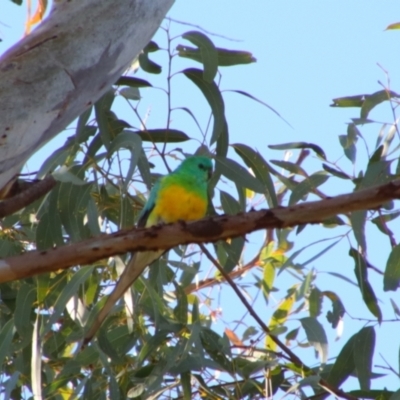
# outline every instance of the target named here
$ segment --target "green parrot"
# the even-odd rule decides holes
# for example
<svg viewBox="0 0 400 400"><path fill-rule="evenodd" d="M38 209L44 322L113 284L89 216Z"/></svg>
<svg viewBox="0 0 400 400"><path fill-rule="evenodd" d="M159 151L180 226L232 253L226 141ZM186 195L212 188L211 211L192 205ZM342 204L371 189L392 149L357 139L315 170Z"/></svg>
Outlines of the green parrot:
<svg viewBox="0 0 400 400"><path fill-rule="evenodd" d="M187 158L174 171L158 180L152 189L148 200L141 212L137 223L137 227L148 227L161 223L173 223L181 220L189 221L203 218L206 214L208 205L208 182L211 176L213 167L211 159L204 156L193 156ZM161 256L165 250L158 250L133 253L129 262L112 292L85 335L84 343L88 343L96 333L115 304L142 273L146 267Z"/></svg>

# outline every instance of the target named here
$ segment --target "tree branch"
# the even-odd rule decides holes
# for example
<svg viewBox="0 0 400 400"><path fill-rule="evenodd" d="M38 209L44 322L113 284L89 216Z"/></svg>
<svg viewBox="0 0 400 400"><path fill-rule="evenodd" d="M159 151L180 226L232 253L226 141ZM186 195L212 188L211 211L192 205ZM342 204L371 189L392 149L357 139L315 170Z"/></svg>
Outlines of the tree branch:
<svg viewBox="0 0 400 400"><path fill-rule="evenodd" d="M26 278L37 274L64 269L79 264L83 265L92 263L100 259L127 252L161 249L170 249L180 244L213 242L224 239L242 236L257 230L276 228L283 228L302 224L319 223L335 215L360 210L379 208L383 204L391 200L400 198L400 179L386 184L356 192L322 200L304 203L289 207L283 207L267 210L252 211L233 216L223 215L189 223L181 222L175 224L161 225L143 229L122 230L113 234L105 235L77 243L44 251L32 251L22 255L9 257L0 261L0 283L12 280Z"/></svg>
<svg viewBox="0 0 400 400"><path fill-rule="evenodd" d="M0 203L0 218L10 215L23 208L40 198L50 191L57 183L53 176L49 175L49 176L42 180L34 182L25 182L25 185L21 185L18 181L15 181L13 186L17 185L19 187L15 190L23 189L19 193L12 196L13 197L8 198ZM28 184L25 189L26 184Z"/></svg>

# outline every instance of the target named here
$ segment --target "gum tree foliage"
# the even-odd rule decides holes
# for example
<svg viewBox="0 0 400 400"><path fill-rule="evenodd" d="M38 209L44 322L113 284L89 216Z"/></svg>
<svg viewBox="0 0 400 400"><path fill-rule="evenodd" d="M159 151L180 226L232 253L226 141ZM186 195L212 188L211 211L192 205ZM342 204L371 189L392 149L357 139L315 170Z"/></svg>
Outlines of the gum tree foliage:
<svg viewBox="0 0 400 400"><path fill-rule="evenodd" d="M1 386L3 394L14 399L29 397L29 393L42 393L43 398L136 398L147 399L164 398L253 399L288 393L295 397L311 396L322 400L332 391L347 398L395 398L396 387L386 389L372 382L377 376L372 367L378 323L386 323L375 291L383 285L386 302L398 287L400 279L399 246L391 230L400 214L393 202L378 210L362 211L330 219L322 225L329 241L325 248L302 264L296 259L304 251L295 242L312 226L266 232L255 257L244 265L245 238L237 238L207 247L241 292L245 292L249 286L256 287L263 299L263 322L281 342L278 346L257 322L247 317L245 331L227 323L224 332L214 327L217 306L209 295L209 287L226 289L218 272L205 279L204 272L211 264L197 246L179 246L166 254L149 269L117 305L93 342L84 348L79 347L92 308L100 306L127 260L126 254L88 265L81 265L62 271L0 285L0 340ZM329 180L346 181L355 191L395 179L399 173L398 151L399 131L395 121L378 131L375 149L369 149L366 165L353 168L358 153L364 151L362 130L365 124L374 123L367 117L374 107L384 101L392 110L396 121L397 94L387 88L369 95L342 97L333 101L335 107L358 107L360 112L348 125L347 132L339 137L344 156L353 166L346 169L341 162L333 162L319 143L296 142L270 146L278 151L292 149L298 156L296 161L266 160L264 156L244 143L231 143L223 96L219 83L225 68L256 61L251 53L216 47L210 37L199 31L189 31L172 40L166 30L168 48L161 48L151 41L137 60L141 78L132 73L122 76L96 104L79 117L74 133L39 167L38 179L53 171L59 183L47 196L1 222L0 256L4 258L34 249L46 249L80 241L110 231L133 226L154 181L158 176L155 164L168 166L189 153L211 154L215 161L215 172L210 184L211 214L246 212L252 205L273 207L291 205L311 199L326 197L323 184ZM154 74L162 75L164 93L170 100L174 87L171 65L178 57L187 60L187 68L179 73L198 89L210 107L211 119L200 120L195 109L181 107L179 111L188 114L199 128L197 133L184 132L176 118L171 125L171 115L176 112L168 101L166 124L155 129L146 129L146 120L138 111L139 100L150 90L161 90L153 85ZM337 354L328 356L328 331L339 329L346 312L342 288L350 280L371 316L369 322L359 321L358 328ZM330 275L338 290L319 290L318 260L321 255L334 251L339 240L348 240L347 251L334 257L353 259L354 270ZM366 228L372 226L389 240L393 251L384 255L383 269L379 273L368 261ZM318 355L311 368L296 356L299 345ZM124 99L130 106L130 123L125 121L114 106L116 99ZM301 164L310 153L317 156L318 170L306 171ZM166 64L158 65L152 60L154 52L163 54ZM392 300L394 321L400 316L399 306ZM343 393L340 388L352 376L357 378ZM272 311L270 299L272 294L281 299ZM239 89L237 94L262 102ZM185 93L180 93L181 104L185 104ZM251 270L245 282L241 275ZM292 277L288 286L284 275ZM399 374L395 365L390 373Z"/></svg>

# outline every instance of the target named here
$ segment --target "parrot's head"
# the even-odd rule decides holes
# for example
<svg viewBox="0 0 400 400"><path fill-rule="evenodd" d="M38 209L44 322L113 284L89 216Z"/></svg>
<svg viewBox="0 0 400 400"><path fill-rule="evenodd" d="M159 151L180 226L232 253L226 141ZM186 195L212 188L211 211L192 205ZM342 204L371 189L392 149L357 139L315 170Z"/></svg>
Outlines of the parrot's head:
<svg viewBox="0 0 400 400"><path fill-rule="evenodd" d="M200 180L207 182L211 177L213 170L213 165L211 159L207 157L203 156L191 156L184 160L180 166L178 167L177 171L181 172L188 173Z"/></svg>

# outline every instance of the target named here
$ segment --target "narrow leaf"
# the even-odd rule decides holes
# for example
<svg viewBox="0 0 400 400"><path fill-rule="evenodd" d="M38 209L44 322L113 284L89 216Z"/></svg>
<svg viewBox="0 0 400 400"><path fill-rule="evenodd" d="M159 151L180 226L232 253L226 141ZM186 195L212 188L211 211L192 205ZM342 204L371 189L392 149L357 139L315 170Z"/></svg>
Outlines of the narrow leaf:
<svg viewBox="0 0 400 400"><path fill-rule="evenodd" d="M225 125L225 119L224 102L219 89L217 85L213 82L208 82L204 80L202 71L197 69L191 68L183 71L183 74L195 84L202 92L205 97L211 108L214 120L213 132L211 137L210 144L215 143L218 139Z"/></svg>
<svg viewBox="0 0 400 400"><path fill-rule="evenodd" d="M315 349L318 352L321 363L326 363L328 355L328 343L326 335L323 326L319 323L317 319L312 317L301 318L300 321L305 331L308 341Z"/></svg>
<svg viewBox="0 0 400 400"><path fill-rule="evenodd" d="M299 149L311 149L320 157L326 161L326 157L325 153L321 147L312 143L302 142L290 142L292 143L287 143L276 145L269 145L268 147L272 149L278 150Z"/></svg>
<svg viewBox="0 0 400 400"><path fill-rule="evenodd" d="M173 129L149 129L147 130L134 132L142 139L142 141L146 141L156 143L176 143L185 141L190 140L190 137L182 131Z"/></svg>
<svg viewBox="0 0 400 400"><path fill-rule="evenodd" d="M216 75L218 67L218 56L217 51L212 41L204 34L198 31L191 31L181 35L184 39L188 40L199 48L201 53L201 60L204 66L204 70L203 77L205 81L211 83L214 79Z"/></svg>
<svg viewBox="0 0 400 400"><path fill-rule="evenodd" d="M371 285L368 280L368 274L366 262L363 256L355 249L351 248L349 252L350 256L354 259L355 263L355 273L362 296L365 303L370 311L378 320L380 323L382 320L382 314L378 304L377 299Z"/></svg>
<svg viewBox="0 0 400 400"><path fill-rule="evenodd" d="M396 291L399 286L400 288L400 244L397 244L392 250L389 256L384 274L384 291Z"/></svg>
<svg viewBox="0 0 400 400"><path fill-rule="evenodd" d="M358 332L355 336L354 349L354 361L356 369L357 375L360 385L361 390L370 390L370 383L372 368L372 359L374 351L375 345L375 332L373 327L365 327Z"/></svg>
<svg viewBox="0 0 400 400"><path fill-rule="evenodd" d="M243 187L245 187L258 193L264 193L264 188L260 181L249 173L248 171L236 162L228 158L216 157L216 165L222 174L222 175Z"/></svg>

